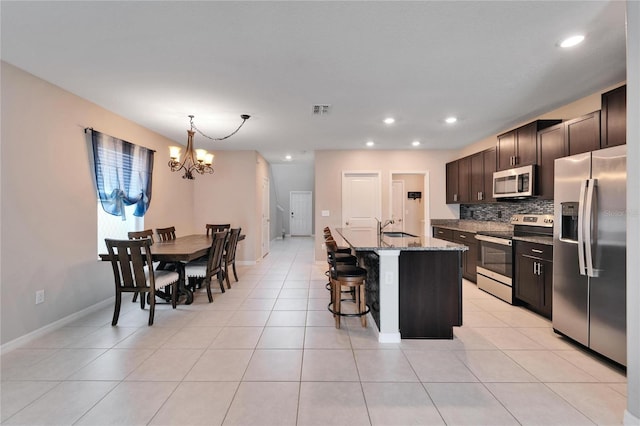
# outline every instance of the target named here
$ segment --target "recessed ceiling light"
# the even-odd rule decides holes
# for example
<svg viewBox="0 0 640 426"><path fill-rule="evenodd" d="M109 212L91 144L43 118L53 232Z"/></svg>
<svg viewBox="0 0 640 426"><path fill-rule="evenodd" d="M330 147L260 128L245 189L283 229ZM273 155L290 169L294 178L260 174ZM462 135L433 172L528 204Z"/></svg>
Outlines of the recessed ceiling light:
<svg viewBox="0 0 640 426"><path fill-rule="evenodd" d="M420 144L420 142L416 140L417 141L413 141L412 144L414 146L419 146Z"/></svg>
<svg viewBox="0 0 640 426"><path fill-rule="evenodd" d="M448 117L445 120L446 123L451 124L455 123L457 120L457 118L452 116Z"/></svg>
<svg viewBox="0 0 640 426"><path fill-rule="evenodd" d="M366 144L366 146L370 146L368 147L374 146L374 142L372 141L367 141Z"/></svg>
<svg viewBox="0 0 640 426"><path fill-rule="evenodd" d="M285 158L286 160L290 161L292 158L292 156L290 155L286 155Z"/></svg>
<svg viewBox="0 0 640 426"><path fill-rule="evenodd" d="M395 121L395 119L391 117L388 117L383 120L385 124L393 124Z"/></svg>
<svg viewBox="0 0 640 426"><path fill-rule="evenodd" d="M582 42L583 41L585 37L582 35L574 35L562 41L560 44L561 47L566 48L572 47Z"/></svg>

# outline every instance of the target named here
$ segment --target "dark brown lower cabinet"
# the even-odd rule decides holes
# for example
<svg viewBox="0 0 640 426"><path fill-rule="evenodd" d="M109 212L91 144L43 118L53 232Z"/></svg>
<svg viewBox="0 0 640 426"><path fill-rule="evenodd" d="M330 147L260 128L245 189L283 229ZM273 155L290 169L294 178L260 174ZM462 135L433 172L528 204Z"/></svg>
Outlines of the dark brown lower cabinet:
<svg viewBox="0 0 640 426"><path fill-rule="evenodd" d="M462 326L462 293L460 267L460 251L401 251L399 258L399 323L401 338L453 338L453 326Z"/></svg>
<svg viewBox="0 0 640 426"><path fill-rule="evenodd" d="M478 240L475 239L475 234L470 232L454 231L453 234L453 242L465 245L469 247L469 250L464 252L462 257L463 275L464 278L475 283L477 282L476 266L478 262L479 254Z"/></svg>
<svg viewBox="0 0 640 426"><path fill-rule="evenodd" d="M552 310L552 278L553 274L552 251L552 246L527 242L515 241L516 248L515 265L515 296L518 302L531 310L540 314L550 319Z"/></svg>
<svg viewBox="0 0 640 426"><path fill-rule="evenodd" d="M477 282L477 277L476 268L479 258L479 247L478 240L475 239L475 234L471 232L459 231L445 228L435 227L433 229L433 236L440 239L465 245L469 247L468 251L463 252L461 259L462 272L462 276L466 279L475 283Z"/></svg>

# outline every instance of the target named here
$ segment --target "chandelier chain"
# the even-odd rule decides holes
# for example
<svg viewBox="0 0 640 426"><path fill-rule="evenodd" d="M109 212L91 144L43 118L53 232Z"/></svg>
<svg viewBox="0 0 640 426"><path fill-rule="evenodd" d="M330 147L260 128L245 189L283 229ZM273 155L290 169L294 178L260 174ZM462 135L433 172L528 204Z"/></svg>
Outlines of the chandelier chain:
<svg viewBox="0 0 640 426"><path fill-rule="evenodd" d="M208 139L215 141L222 141L227 139L236 134L242 127L246 121L249 117L247 116L242 116L243 120L239 127L233 131L233 132L226 136L220 138L216 138L209 136L205 134L196 127L193 121L194 116L190 114L190 122L191 128L197 132L202 136Z"/></svg>

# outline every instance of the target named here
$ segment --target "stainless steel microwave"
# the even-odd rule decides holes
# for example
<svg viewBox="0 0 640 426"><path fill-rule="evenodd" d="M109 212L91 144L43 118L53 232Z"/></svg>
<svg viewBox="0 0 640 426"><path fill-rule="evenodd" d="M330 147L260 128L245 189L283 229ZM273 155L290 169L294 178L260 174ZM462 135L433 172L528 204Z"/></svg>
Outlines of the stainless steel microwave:
<svg viewBox="0 0 640 426"><path fill-rule="evenodd" d="M535 196L535 164L496 172L493 173L493 197L497 199L504 198L519 198Z"/></svg>

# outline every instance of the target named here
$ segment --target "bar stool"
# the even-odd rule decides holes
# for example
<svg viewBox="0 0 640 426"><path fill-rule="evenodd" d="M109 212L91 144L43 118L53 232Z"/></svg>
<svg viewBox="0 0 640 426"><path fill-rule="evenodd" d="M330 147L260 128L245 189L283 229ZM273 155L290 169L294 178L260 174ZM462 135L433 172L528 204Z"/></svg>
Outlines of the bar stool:
<svg viewBox="0 0 640 426"><path fill-rule="evenodd" d="M337 251L340 249L334 239L332 237L328 238L325 238L325 245L327 252L327 261L329 269L324 273L329 278L332 261L335 260L335 262L339 267L347 265L353 266L357 266L357 257L351 254L349 248L349 253L341 252ZM327 290L332 291L330 279L325 286Z"/></svg>
<svg viewBox="0 0 640 426"><path fill-rule="evenodd" d="M347 265L339 266L333 257L330 272L330 280L332 301L328 304L328 309L334 316L336 328L340 328L340 319L342 316L351 317L360 317L362 327L367 327L366 315L370 310L366 302L365 292L366 270L354 265ZM353 301L356 305L356 313L347 313L342 311L342 301ZM343 287L348 287L347 293L353 292L353 298L342 299Z"/></svg>
<svg viewBox="0 0 640 426"><path fill-rule="evenodd" d="M350 247L342 246L337 246L337 250L334 250L341 253L346 253L351 254L351 249ZM331 232L329 227L325 227L324 230L323 229L325 241L328 239L334 239Z"/></svg>

